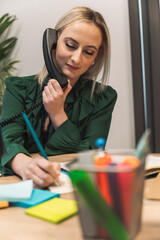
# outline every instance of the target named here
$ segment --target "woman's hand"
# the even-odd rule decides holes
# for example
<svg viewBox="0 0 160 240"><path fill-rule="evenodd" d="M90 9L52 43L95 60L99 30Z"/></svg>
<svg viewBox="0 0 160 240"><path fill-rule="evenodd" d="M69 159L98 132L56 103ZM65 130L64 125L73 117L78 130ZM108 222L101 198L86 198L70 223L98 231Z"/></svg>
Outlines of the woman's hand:
<svg viewBox="0 0 160 240"><path fill-rule="evenodd" d="M47 160L43 158L37 158L30 162L29 163L26 167L23 172L23 177L22 175L23 180L32 179L33 181L34 187L39 188L45 188L54 183L59 183L59 179L58 177L60 173L60 164L58 163L50 162Z"/></svg>
<svg viewBox="0 0 160 240"><path fill-rule="evenodd" d="M33 179L33 184L35 188L45 188L49 186L54 183L59 183L60 165L59 163L51 162L40 156L33 159L30 157L29 157L22 153L18 154L13 158L13 159L10 165L14 172L21 176L23 180Z"/></svg>
<svg viewBox="0 0 160 240"><path fill-rule="evenodd" d="M45 87L43 93L42 92L43 98L43 102L45 109L48 113L50 117L55 129L60 126L63 122L67 120L68 117L67 116L64 109L64 104L67 96L70 91L71 91L72 87L69 80L68 79L68 84L64 91L62 89L60 85L57 80L53 79L51 79Z"/></svg>

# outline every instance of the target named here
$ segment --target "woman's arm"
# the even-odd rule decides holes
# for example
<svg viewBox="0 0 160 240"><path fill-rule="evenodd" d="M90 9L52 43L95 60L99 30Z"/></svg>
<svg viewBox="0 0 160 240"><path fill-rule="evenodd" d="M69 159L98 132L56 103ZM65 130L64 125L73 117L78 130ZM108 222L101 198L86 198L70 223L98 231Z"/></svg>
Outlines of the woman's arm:
<svg viewBox="0 0 160 240"><path fill-rule="evenodd" d="M66 153L78 152L84 150L95 149L95 140L100 137L107 139L110 127L111 122L112 114L115 104L117 97L116 91L111 88L108 89L102 96L96 105L92 107L91 111L85 112L88 107L88 105L85 106L84 110L86 117L81 120L80 119L76 125L73 120L67 119L54 133L50 138L48 142L45 147L45 150L48 155L56 155ZM77 109L77 113L71 114L77 117L80 109ZM84 100L83 105L89 103Z"/></svg>

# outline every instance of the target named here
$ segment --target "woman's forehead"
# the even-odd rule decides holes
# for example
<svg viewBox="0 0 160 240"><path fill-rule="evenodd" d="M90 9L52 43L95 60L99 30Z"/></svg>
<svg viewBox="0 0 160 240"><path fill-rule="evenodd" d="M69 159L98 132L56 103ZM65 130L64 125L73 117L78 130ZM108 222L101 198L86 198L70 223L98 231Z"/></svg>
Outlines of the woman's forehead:
<svg viewBox="0 0 160 240"><path fill-rule="evenodd" d="M96 44L97 48L98 47L101 45L102 37L101 30L93 23L81 21L77 21L70 24L65 28L64 29L61 34L63 38L64 37L67 37L75 39L77 41L82 41L91 44Z"/></svg>

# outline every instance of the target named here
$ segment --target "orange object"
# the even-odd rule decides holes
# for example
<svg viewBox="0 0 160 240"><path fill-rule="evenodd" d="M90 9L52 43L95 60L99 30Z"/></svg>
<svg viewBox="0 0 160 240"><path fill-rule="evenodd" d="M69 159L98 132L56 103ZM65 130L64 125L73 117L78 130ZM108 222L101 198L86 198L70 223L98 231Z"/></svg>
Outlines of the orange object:
<svg viewBox="0 0 160 240"><path fill-rule="evenodd" d="M0 208L5 208L9 206L9 202L7 201L0 201Z"/></svg>
<svg viewBox="0 0 160 240"><path fill-rule="evenodd" d="M127 164L134 168L138 167L140 164L140 163L139 159L134 156L128 156L124 158L124 160L119 164Z"/></svg>
<svg viewBox="0 0 160 240"><path fill-rule="evenodd" d="M104 156L100 156L96 157L95 164L97 166L105 166L111 163L112 163L112 159L111 155L110 155L106 153L105 152Z"/></svg>
<svg viewBox="0 0 160 240"><path fill-rule="evenodd" d="M109 185L108 177L106 172L98 172L96 175L97 184L100 192L101 192L101 193L103 197L110 206L112 206L112 201L110 192ZM112 160L111 155L108 154L104 154L104 156L96 157L96 159L94 163L97 167L103 167L107 166L107 165L112 163Z"/></svg>
<svg viewBox="0 0 160 240"><path fill-rule="evenodd" d="M98 187L99 190L101 194L105 200L108 204L110 206L112 206L112 200L110 191L109 182L108 176L106 172L97 172L96 175L96 180ZM97 155L95 158L95 163L94 161L95 166L100 167L105 167L113 162L112 161L111 155L104 153L104 157L103 154L99 156ZM100 237L103 238L108 239L109 236L108 235L102 226L100 225L98 229Z"/></svg>

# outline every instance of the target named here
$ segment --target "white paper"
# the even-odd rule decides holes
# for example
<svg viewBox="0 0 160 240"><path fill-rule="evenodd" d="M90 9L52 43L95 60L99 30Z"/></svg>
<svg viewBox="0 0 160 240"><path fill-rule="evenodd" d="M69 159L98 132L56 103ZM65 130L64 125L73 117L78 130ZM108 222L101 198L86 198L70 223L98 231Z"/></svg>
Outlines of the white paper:
<svg viewBox="0 0 160 240"><path fill-rule="evenodd" d="M51 192L62 194L65 193L72 192L74 191L71 180L70 180L69 176L68 176L65 174L61 173L59 177L60 181L60 185L58 186L50 186L49 189Z"/></svg>

